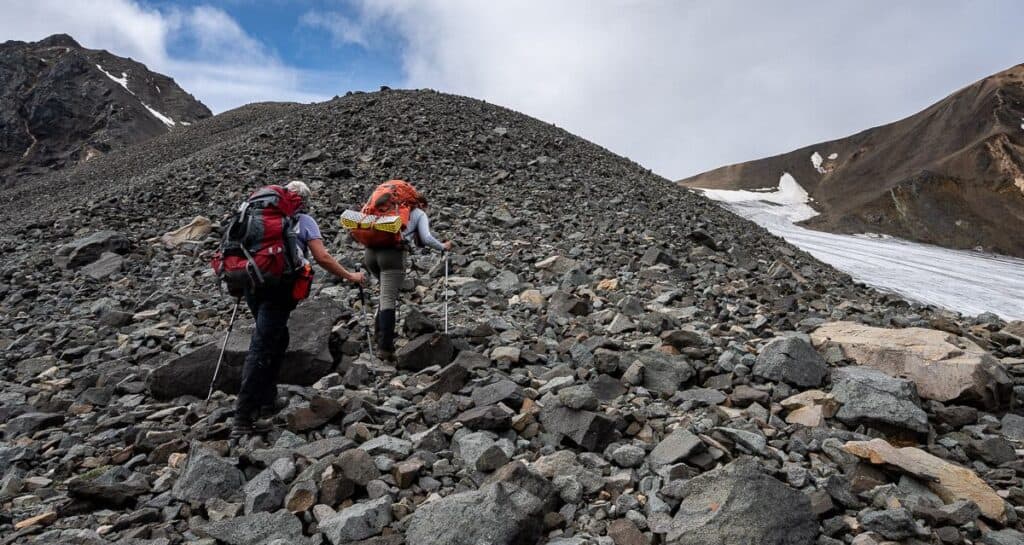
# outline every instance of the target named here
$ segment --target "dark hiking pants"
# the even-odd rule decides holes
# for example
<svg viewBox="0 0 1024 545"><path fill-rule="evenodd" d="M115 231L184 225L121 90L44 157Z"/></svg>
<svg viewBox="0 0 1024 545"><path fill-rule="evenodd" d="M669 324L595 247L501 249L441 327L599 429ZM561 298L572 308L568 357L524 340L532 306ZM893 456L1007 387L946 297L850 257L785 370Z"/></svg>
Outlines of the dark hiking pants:
<svg viewBox="0 0 1024 545"><path fill-rule="evenodd" d="M261 407L274 405L277 391L277 379L289 342L288 321L290 313L296 307L291 295L291 286L284 286L277 289L253 292L246 295L246 301L255 319L255 326L252 333L250 344L243 366L241 383L236 405L236 416L242 420L255 420Z"/></svg>

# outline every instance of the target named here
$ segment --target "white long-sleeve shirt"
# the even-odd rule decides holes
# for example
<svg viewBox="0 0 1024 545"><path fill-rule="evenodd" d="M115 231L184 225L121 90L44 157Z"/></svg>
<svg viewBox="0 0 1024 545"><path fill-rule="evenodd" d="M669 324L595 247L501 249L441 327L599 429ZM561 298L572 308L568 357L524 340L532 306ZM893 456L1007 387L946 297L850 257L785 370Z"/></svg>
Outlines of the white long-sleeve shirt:
<svg viewBox="0 0 1024 545"><path fill-rule="evenodd" d="M414 237L418 237L419 242L424 245L440 251L444 251L444 245L434 237L430 231L429 219L426 213L420 208L415 208L411 211L408 224L402 234L403 238L411 243L416 242Z"/></svg>

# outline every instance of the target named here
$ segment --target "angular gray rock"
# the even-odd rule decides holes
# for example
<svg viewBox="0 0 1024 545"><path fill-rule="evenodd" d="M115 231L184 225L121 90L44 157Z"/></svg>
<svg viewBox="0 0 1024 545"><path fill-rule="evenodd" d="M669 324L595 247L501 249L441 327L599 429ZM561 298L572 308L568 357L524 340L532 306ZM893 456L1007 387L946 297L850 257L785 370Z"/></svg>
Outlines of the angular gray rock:
<svg viewBox="0 0 1024 545"><path fill-rule="evenodd" d="M811 545L818 536L818 523L810 507L810 502L804 494L788 487L776 479L764 473L753 459L741 458L723 467L706 473L689 480L683 487L683 499L666 536L666 542L670 545Z"/></svg>
<svg viewBox="0 0 1024 545"><path fill-rule="evenodd" d="M121 270L124 265L125 260L121 255L110 252L104 252L97 260L82 267L82 273L96 280L101 280Z"/></svg>
<svg viewBox="0 0 1024 545"><path fill-rule="evenodd" d="M599 400L588 385L583 384L576 386L565 388L558 392L559 399L563 405L571 409L588 410L597 410L599 407Z"/></svg>
<svg viewBox="0 0 1024 545"><path fill-rule="evenodd" d="M4 437L9 440L24 435L30 435L39 430L52 427L59 426L64 422L65 418L63 414L56 413L28 412L15 417L8 420L5 427Z"/></svg>
<svg viewBox="0 0 1024 545"><path fill-rule="evenodd" d="M475 388L471 394L471 397L475 405L479 407L500 403L504 403L511 408L518 410L522 405L525 398L522 387L510 380L504 379L488 385Z"/></svg>
<svg viewBox="0 0 1024 545"><path fill-rule="evenodd" d="M908 380L891 377L880 371L863 367L845 367L834 370L832 376L833 386L832 395L841 405L836 415L837 419L849 425L859 424L892 426L920 433L928 433L928 415L921 408L914 383Z"/></svg>
<svg viewBox="0 0 1024 545"><path fill-rule="evenodd" d="M292 314L289 321L290 341L286 359L288 364L281 367L279 382L285 384L311 385L334 369L334 362L329 345L332 327L341 318L343 309L339 303L329 298L316 298L299 305ZM168 399L183 395L206 396L220 351L220 342L216 340L192 352L173 359L153 370L147 382L150 391L157 399ZM241 370L249 344L251 332L247 328L236 325L228 340L223 362L214 388L229 393L237 393L241 377Z"/></svg>
<svg viewBox="0 0 1024 545"><path fill-rule="evenodd" d="M894 540L901 540L921 534L928 535L923 529L919 529L910 511L904 508L868 512L861 517L861 522L866 530L875 532L887 539Z"/></svg>
<svg viewBox="0 0 1024 545"><path fill-rule="evenodd" d="M695 375L694 368L681 357L673 356L653 350L636 353L634 360L641 363L643 370L643 386L648 390L668 396L675 394L683 384Z"/></svg>
<svg viewBox="0 0 1024 545"><path fill-rule="evenodd" d="M552 508L552 501L556 493L552 484L539 475L528 470L519 462L514 462L500 469L492 479L478 490L454 494L437 501L421 505L410 518L406 533L406 545L477 545L483 543L490 545L523 545L536 543L543 533L543 517L546 511Z"/></svg>
<svg viewBox="0 0 1024 545"><path fill-rule="evenodd" d="M375 438L368 440L357 448L373 456L384 454L391 456L397 459L403 459L409 456L412 450L412 443L407 440L387 435L382 435Z"/></svg>
<svg viewBox="0 0 1024 545"><path fill-rule="evenodd" d="M303 535L302 523L297 517L286 511L282 510L272 513L262 512L223 520L206 524L197 529L199 534L208 536L228 545L270 545L277 540L285 540L286 543L298 545L310 545L314 542L309 538Z"/></svg>
<svg viewBox="0 0 1024 545"><path fill-rule="evenodd" d="M230 461L219 456L213 451L195 442L190 449L187 463L172 488L172 495L179 500L201 503L213 498L218 498L228 500L241 496L245 480L243 473Z"/></svg>
<svg viewBox="0 0 1024 545"><path fill-rule="evenodd" d="M765 345L757 357L753 370L753 375L775 382L782 382L801 387L816 387L820 385L827 374L828 369L825 361L809 342L799 337L781 337Z"/></svg>
<svg viewBox="0 0 1024 545"><path fill-rule="evenodd" d="M1024 533L1013 529L1003 529L998 531L986 532L981 538L979 543L983 545L1019 545L1024 544Z"/></svg>
<svg viewBox="0 0 1024 545"><path fill-rule="evenodd" d="M434 365L444 366L452 362L454 358L454 348L448 336L438 333L430 333L422 335L411 340L395 352L396 366L400 369L418 371Z"/></svg>
<svg viewBox="0 0 1024 545"><path fill-rule="evenodd" d="M281 508L285 497L288 491L288 486L275 473L272 469L268 468L258 474L245 485L244 489L245 503L245 514L251 514L257 512L274 512Z"/></svg>
<svg viewBox="0 0 1024 545"><path fill-rule="evenodd" d="M94 478L79 477L68 482L69 495L76 498L83 499L95 504L119 507L128 504L134 503L137 497L151 492L149 484L141 474L135 473L123 466L114 466Z"/></svg>
<svg viewBox="0 0 1024 545"><path fill-rule="evenodd" d="M1008 413L1001 419L1001 432L1008 440L1019 442L1024 442L1024 417L1012 413Z"/></svg>
<svg viewBox="0 0 1024 545"><path fill-rule="evenodd" d="M130 249L131 242L125 236L118 232L106 230L97 232L59 247L56 251L53 258L54 264L67 269L75 269L94 262L99 259L106 252L118 254L126 254Z"/></svg>
<svg viewBox="0 0 1024 545"><path fill-rule="evenodd" d="M544 409L541 415L541 421L547 431L561 435L568 439L578 446L592 452L600 452L619 437L614 420L604 414L558 406Z"/></svg>
<svg viewBox="0 0 1024 545"><path fill-rule="evenodd" d="M704 448L703 442L694 434L682 427L677 427L657 444L647 457L651 467L657 467L682 461L692 454L699 452Z"/></svg>
<svg viewBox="0 0 1024 545"><path fill-rule="evenodd" d="M509 460L508 454L499 447L490 433L481 431L457 436L453 443L455 453L471 470L488 472L493 471L505 465Z"/></svg>
<svg viewBox="0 0 1024 545"><path fill-rule="evenodd" d="M366 539L379 534L392 521L391 498L385 495L379 498L350 506L321 521L318 528L332 545L338 545Z"/></svg>

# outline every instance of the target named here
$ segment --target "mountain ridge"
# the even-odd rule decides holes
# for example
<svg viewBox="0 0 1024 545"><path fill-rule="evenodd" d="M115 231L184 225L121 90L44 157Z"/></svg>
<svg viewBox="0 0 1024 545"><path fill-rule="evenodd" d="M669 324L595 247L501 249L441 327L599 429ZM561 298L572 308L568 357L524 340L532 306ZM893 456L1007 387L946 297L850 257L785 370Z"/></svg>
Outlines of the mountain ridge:
<svg viewBox="0 0 1024 545"><path fill-rule="evenodd" d="M0 181L12 182L88 161L109 151L131 145L211 116L210 110L168 77L151 71L144 65L131 59L119 57L104 50L86 49L67 34L57 34L36 42L10 41L0 43Z"/></svg>
<svg viewBox="0 0 1024 545"><path fill-rule="evenodd" d="M849 136L799 148L791 152L714 169L679 181L686 187L714 189L757 189L775 186L782 173L789 173L807 190L820 214L803 223L808 227L842 233L872 232L955 248L976 248L1019 257L1024 256L1024 240L1012 234L1024 228L1024 63L965 86L924 110L895 122L868 129Z"/></svg>

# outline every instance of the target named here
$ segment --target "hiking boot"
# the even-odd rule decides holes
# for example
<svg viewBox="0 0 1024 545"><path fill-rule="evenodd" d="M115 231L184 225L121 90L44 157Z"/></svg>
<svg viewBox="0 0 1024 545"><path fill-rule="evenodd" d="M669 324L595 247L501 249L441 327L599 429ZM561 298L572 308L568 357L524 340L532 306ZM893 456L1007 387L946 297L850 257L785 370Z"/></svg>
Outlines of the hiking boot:
<svg viewBox="0 0 1024 545"><path fill-rule="evenodd" d="M254 434L255 433L255 429L253 420L249 419L235 417L232 422L231 437L241 437Z"/></svg>
<svg viewBox="0 0 1024 545"><path fill-rule="evenodd" d="M287 403L282 401L282 399L275 396L274 402L267 404L261 405L259 409L259 414L258 418L263 419L272 420L281 410L287 406Z"/></svg>
<svg viewBox="0 0 1024 545"><path fill-rule="evenodd" d="M393 354L394 350L395 331L396 321L396 313L395 309L388 309L379 311L377 323L378 327L377 347L382 359L384 358L383 354Z"/></svg>
<svg viewBox="0 0 1024 545"><path fill-rule="evenodd" d="M263 419L254 420L245 418L241 418L235 417L232 423L231 437L239 437L251 435L263 434L273 430L273 425L270 421Z"/></svg>

